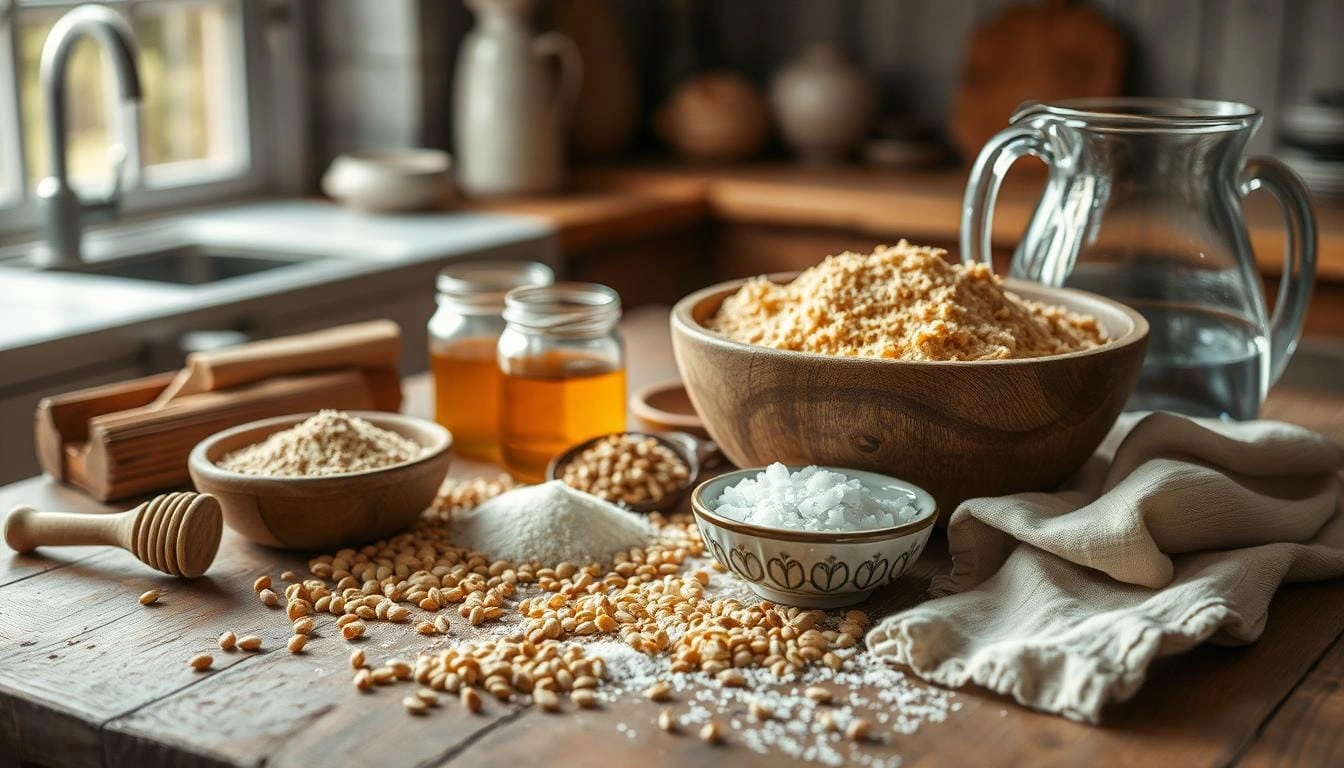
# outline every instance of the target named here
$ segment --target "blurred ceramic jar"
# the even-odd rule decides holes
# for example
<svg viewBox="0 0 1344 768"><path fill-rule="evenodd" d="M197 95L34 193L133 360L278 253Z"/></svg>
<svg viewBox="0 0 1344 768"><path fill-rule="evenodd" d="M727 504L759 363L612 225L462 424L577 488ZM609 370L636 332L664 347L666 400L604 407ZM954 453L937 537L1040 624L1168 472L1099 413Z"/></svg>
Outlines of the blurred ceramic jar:
<svg viewBox="0 0 1344 768"><path fill-rule="evenodd" d="M750 82L736 73L722 71L705 73L691 78L679 86L654 116L654 130L682 159L698 162L732 162L746 159L760 151L768 136L769 124L768 111L764 101Z"/></svg>
<svg viewBox="0 0 1344 768"><path fill-rule="evenodd" d="M580 88L583 62L571 40L555 32L535 35L529 21L537 0L466 0L477 15L477 24L465 37L459 54L454 85L454 125L459 186L465 194L478 196L546 192L563 186L565 167L565 129ZM559 62L559 79L551 72L550 58Z"/></svg>
<svg viewBox="0 0 1344 768"><path fill-rule="evenodd" d="M801 57L780 69L771 88L771 103L783 140L805 163L832 164L844 161L867 132L875 116L877 105L876 90L868 76L830 45L813 45L805 50Z"/></svg>

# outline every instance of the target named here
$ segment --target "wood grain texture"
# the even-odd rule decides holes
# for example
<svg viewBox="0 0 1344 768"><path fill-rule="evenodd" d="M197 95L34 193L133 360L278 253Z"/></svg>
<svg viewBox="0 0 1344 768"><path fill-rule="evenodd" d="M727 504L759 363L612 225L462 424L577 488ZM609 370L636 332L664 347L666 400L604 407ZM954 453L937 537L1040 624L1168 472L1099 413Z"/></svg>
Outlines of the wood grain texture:
<svg viewBox="0 0 1344 768"><path fill-rule="evenodd" d="M1079 97L1121 96L1127 55L1126 40L1103 15L1088 6L1054 2L1043 4L1011 4L976 26L968 43L961 78L951 110L949 132L964 161L971 163L981 147L1006 125L1018 106L1029 100L1046 102Z"/></svg>
<svg viewBox="0 0 1344 768"><path fill-rule="evenodd" d="M1033 360L937 363L811 355L728 342L704 329L704 324L739 283L720 284L688 296L673 311L673 343L683 381L710 434L731 461L743 468L778 462L849 467L889 474L919 485L934 496L944 517L966 498L1053 489L1081 465L1106 435L1136 382L1146 348L1147 323L1127 306L1083 294L1009 281L1009 287L1026 298L1058 304L1096 316L1112 342L1090 351Z"/></svg>
<svg viewBox="0 0 1344 768"><path fill-rule="evenodd" d="M779 755L755 755L728 734L728 745L710 749L696 739L653 733L654 709L641 699L624 701L610 708L555 718L488 704L485 716L469 716L452 702L423 719L407 718L398 703L405 687L361 696L350 687L345 657L349 647L324 619L304 653L291 656L281 645L290 633L287 619L258 602L250 583L258 574L303 569L305 557L259 547L226 530L215 569L191 586L147 572L129 553L106 549L82 558L16 556L1 548L0 552L0 759L58 766L139 766L500 765L686 766L721 763L763 768L795 764ZM1255 733L1272 714L1293 712L1292 690L1307 676L1302 692L1317 701L1310 681L1320 679L1322 695L1341 673L1334 665L1313 666L1344 628L1344 583L1287 586L1275 600L1261 641L1243 648L1204 647L1157 664L1136 698L1108 709L1104 726L1090 727L1023 710L1000 697L969 689L956 693L961 711L877 751L919 766L1115 765L1120 766L1224 766L1260 754ZM674 374L665 309L632 311L624 322L634 388ZM1272 393L1265 414L1306 424L1344 441L1344 396L1280 389ZM80 512L108 509L46 479L39 478L0 488L0 512L18 503ZM897 590L877 594L867 608L877 615L909 605L948 563L939 537ZM375 624L361 645L375 660L425 647L426 641L403 626ZM1288 744L1320 744L1338 734L1339 715L1322 704L1300 722ZM225 629L263 634L263 653L219 652L214 639ZM406 382L406 405L412 413L429 413L431 387L423 375ZM212 673L193 673L185 660L203 650L216 656ZM1273 764L1300 764L1339 753L1297 751ZM151 586L166 592L157 606L139 607L135 596ZM453 475L466 478L492 470L486 465L459 461ZM454 631L466 637L471 630L452 613ZM619 721L631 724L635 739L617 730ZM1277 731L1272 719L1263 740Z"/></svg>
<svg viewBox="0 0 1344 768"><path fill-rule="evenodd" d="M1130 701L1110 706L1101 727L1092 727L1019 708L1004 697L968 688L956 695L961 708L944 723L926 725L917 732L864 750L879 757L901 756L903 765L930 766L1226 766L1254 737L1255 725L1267 718L1307 670L1321 647L1321 637L1301 638L1301 630L1319 599L1342 591L1338 584L1286 588L1274 604L1265 637L1246 648L1204 648L1154 665L1147 685ZM542 743L555 764L593 768L635 764L671 768L719 763L749 766L804 765L777 754L759 755L748 750L730 729L722 746L709 748L692 735L666 736L654 725L659 707L634 698L600 712L582 712L559 718L531 711L481 734L478 741L447 764L455 766L513 766L525 764ZM940 542L930 544L929 559L919 561L916 578L927 578L927 567L946 567ZM1335 607L1321 616L1321 636L1344 629L1344 612ZM880 595L864 608L875 614L898 609L901 602ZM734 708L719 715L723 724L747 714ZM684 700L665 705L677 712L685 710ZM613 728L613 722L626 722L630 729L624 733Z"/></svg>
<svg viewBox="0 0 1344 768"><path fill-rule="evenodd" d="M1249 768L1280 768L1305 765L1326 766L1344 765L1344 732L1338 726L1344 719L1344 658L1344 638L1340 638L1325 654L1302 682L1288 697L1270 719L1254 744L1241 759L1240 764Z"/></svg>
<svg viewBox="0 0 1344 768"><path fill-rule="evenodd" d="M242 634L256 632L265 636L267 647L280 647L289 634L287 622L263 607L251 590L251 580L284 560L227 532L221 546L223 553L210 573L187 587L174 578L150 573L129 552L110 550L0 589L6 608L0 615L0 633L16 640L0 661L0 732L20 735L11 748L24 760L53 765L85 765L101 763L101 725L113 717L208 679L185 665L192 654L215 650L215 640L226 627ZM216 654L216 670L238 663L255 663L259 656ZM152 587L165 593L160 601L149 607L138 605L137 596ZM40 496L60 499L62 489L53 486ZM57 503L78 509L72 500Z"/></svg>

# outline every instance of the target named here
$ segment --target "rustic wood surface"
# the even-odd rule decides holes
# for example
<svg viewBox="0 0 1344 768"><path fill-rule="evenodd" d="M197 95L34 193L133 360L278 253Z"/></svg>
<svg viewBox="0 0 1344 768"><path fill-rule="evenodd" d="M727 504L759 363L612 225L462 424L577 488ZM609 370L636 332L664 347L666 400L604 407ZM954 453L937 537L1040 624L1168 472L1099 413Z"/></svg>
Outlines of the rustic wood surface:
<svg viewBox="0 0 1344 768"><path fill-rule="evenodd" d="M201 579L186 583L151 571L119 549L53 549L26 556L0 551L0 767L22 761L50 765L220 766L411 765L513 766L523 764L686 766L722 761L763 767L791 764L779 754L761 756L733 741L718 748L654 729L655 705L631 699L599 710L555 717L492 702L476 717L451 704L424 718L409 718L397 703L405 688L360 695L350 687L346 645L325 621L303 654L285 652L290 622L258 602L250 584L257 575L304 568L306 558L254 545L226 530L215 566ZM1108 708L1103 726L1091 727L1024 710L1001 697L970 689L956 692L961 708L946 719L866 751L876 756L902 756L907 766L1012 766L1028 764L1184 766L1338 764L1344 743L1339 724L1344 704L1337 681L1344 670L1344 583L1287 586L1273 602L1265 634L1256 644L1237 648L1206 647L1156 664L1145 687L1131 700ZM639 312L627 320L632 388L673 373L664 312ZM1344 395L1280 389L1272 394L1265 414L1306 424L1344 440ZM75 492L38 477L0 489L0 510L19 504L74 511L107 510ZM937 539L909 575L866 606L876 614L917 601L932 576L949 565ZM363 646L372 657L411 655L428 642L402 625L374 624ZM260 653L219 652L214 641L225 628L266 638ZM422 376L407 383L407 411L429 413L429 387ZM213 652L216 664L210 673L193 673L185 660L200 651ZM135 598L151 586L165 591L158 605L142 607ZM457 461L453 474L464 477L490 470L482 465ZM635 726L634 739L616 729L621 721ZM455 632L469 632L454 614Z"/></svg>

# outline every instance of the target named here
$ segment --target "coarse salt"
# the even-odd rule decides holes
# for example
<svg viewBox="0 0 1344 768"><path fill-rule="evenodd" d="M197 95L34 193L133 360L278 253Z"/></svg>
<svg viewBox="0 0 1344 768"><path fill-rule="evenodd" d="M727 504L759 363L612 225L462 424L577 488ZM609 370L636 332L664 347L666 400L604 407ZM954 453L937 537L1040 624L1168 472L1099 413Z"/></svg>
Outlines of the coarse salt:
<svg viewBox="0 0 1344 768"><path fill-rule="evenodd" d="M775 462L753 478L749 477L727 488L717 500L711 502L713 512L725 517L754 525L792 530L838 532L862 531L891 527L912 521L918 516L918 510L905 499L881 498L858 479L812 465L791 474L785 465Z"/></svg>

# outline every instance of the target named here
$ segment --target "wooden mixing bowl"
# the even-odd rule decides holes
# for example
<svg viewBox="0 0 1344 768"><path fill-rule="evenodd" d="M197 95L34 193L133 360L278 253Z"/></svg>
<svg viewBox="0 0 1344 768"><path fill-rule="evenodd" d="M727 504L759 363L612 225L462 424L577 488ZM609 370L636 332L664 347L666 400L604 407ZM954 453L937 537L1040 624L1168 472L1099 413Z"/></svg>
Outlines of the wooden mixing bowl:
<svg viewBox="0 0 1344 768"><path fill-rule="evenodd" d="M1053 489L1081 466L1111 428L1136 383L1145 355L1149 325L1141 315L1123 304L1089 293L1006 279L1004 287L1025 298L1052 303L1095 316L1112 341L1092 350L1041 358L976 362L924 362L830 356L772 349L730 341L703 326L742 281L719 284L684 297L673 309L671 323L676 361L694 406L725 455L737 466L758 466L777 461L792 465L826 465L873 471L901 477L930 491L945 516L966 498ZM770 276L779 283L793 278L788 274Z"/></svg>
<svg viewBox="0 0 1344 768"><path fill-rule="evenodd" d="M329 550L386 537L406 528L432 503L449 469L451 433L434 422L385 412L351 412L374 425L400 434L425 447L425 453L415 460L379 469L322 477L265 477L226 471L216 464L225 454L260 441L313 415L309 413L264 419L219 432L196 445L189 456L189 472L198 491L214 495L221 504L225 523L249 540L273 547L302 550Z"/></svg>

